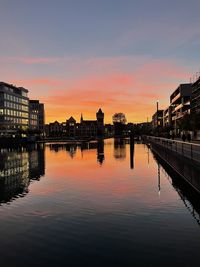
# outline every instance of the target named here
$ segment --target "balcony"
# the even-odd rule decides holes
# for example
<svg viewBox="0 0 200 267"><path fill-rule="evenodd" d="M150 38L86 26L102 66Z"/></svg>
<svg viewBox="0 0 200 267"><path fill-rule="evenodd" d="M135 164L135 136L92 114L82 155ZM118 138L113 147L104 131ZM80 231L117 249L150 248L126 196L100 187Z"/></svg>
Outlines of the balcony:
<svg viewBox="0 0 200 267"><path fill-rule="evenodd" d="M181 99L181 96L180 91L177 95L172 98L171 99L171 104L175 103L180 97ZM171 95L171 97L172 97L172 96Z"/></svg>
<svg viewBox="0 0 200 267"><path fill-rule="evenodd" d="M182 102L180 105L179 103L179 105L175 107L174 111L176 111L182 108L183 106Z"/></svg>
<svg viewBox="0 0 200 267"><path fill-rule="evenodd" d="M169 116L169 112L165 112L167 113L164 113L164 117L168 117Z"/></svg>
<svg viewBox="0 0 200 267"><path fill-rule="evenodd" d="M190 114L190 110L186 110L188 111L181 112L177 112L175 116L172 117L172 121L178 120L179 119L183 117L184 115L189 114Z"/></svg>

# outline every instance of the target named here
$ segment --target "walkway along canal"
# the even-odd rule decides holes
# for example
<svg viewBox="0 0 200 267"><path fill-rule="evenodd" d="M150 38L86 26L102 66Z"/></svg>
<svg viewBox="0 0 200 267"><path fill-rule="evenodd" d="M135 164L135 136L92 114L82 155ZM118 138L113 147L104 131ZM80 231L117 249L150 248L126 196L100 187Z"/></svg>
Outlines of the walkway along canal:
<svg viewBox="0 0 200 267"><path fill-rule="evenodd" d="M162 138L149 136L145 136L144 139L146 143L150 145L154 153L155 153L163 160L177 173L183 178L196 190L200 193L200 145L198 144L184 142Z"/></svg>

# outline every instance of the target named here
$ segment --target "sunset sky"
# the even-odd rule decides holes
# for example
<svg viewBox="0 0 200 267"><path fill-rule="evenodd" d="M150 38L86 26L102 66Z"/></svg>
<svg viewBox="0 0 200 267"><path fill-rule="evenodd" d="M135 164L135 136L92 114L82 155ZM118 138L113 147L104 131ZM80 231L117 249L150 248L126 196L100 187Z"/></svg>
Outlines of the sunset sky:
<svg viewBox="0 0 200 267"><path fill-rule="evenodd" d="M85 119L93 119L97 110L100 106L105 113L106 122L112 122L112 115L116 112L125 112L128 121L135 122L141 122L151 118L156 106L156 102L158 98L160 107L165 108L169 102L169 95L181 83L189 82L190 77L200 71L200 18L199 14L200 6L200 0L170 0L166 1L158 0L8 0L0 0L0 80L27 88L32 99L38 99L45 103L46 115L46 122L57 120L64 121L72 115L78 120L82 112Z"/></svg>

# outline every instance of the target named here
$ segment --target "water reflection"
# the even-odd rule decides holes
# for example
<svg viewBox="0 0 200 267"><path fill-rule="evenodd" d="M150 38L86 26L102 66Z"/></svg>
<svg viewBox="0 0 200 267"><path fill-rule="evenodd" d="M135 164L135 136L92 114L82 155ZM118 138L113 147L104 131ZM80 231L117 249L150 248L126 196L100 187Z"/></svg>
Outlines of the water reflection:
<svg viewBox="0 0 200 267"><path fill-rule="evenodd" d="M102 165L105 159L104 152L104 141L102 140L100 140L97 145L97 161L98 161L100 165Z"/></svg>
<svg viewBox="0 0 200 267"><path fill-rule="evenodd" d="M126 147L127 139L119 138L115 138L114 141L114 149L113 154L115 159L118 160L125 160L126 158Z"/></svg>
<svg viewBox="0 0 200 267"><path fill-rule="evenodd" d="M158 156L154 152L154 158L157 162L158 174L158 189L159 195L161 192L161 169L164 170L166 176L170 184L171 184L178 194L186 207L192 215L198 224L199 226L200 224L200 203L199 201L200 197L199 193L197 193L183 178L179 176Z"/></svg>
<svg viewBox="0 0 200 267"><path fill-rule="evenodd" d="M44 145L36 146L25 148L22 147L14 150L5 148L0 150L0 203L9 202L16 198L25 196L28 192L28 187L31 180L39 180L41 176L45 175L45 162Z"/></svg>
<svg viewBox="0 0 200 267"><path fill-rule="evenodd" d="M104 150L104 141L103 139L99 139L101 140L90 142L86 142L79 144L70 144L62 143L50 144L49 146L51 151L57 152L65 150L67 152L71 159L73 159L76 155L77 149L80 148L81 152L83 152L89 150L96 150L97 152L97 162L101 165L102 165L105 159Z"/></svg>
<svg viewBox="0 0 200 267"><path fill-rule="evenodd" d="M97 160L97 162L101 165L103 164L105 160L104 145L104 141L105 140L101 139L100 140L92 142L87 142L80 144L72 144L60 143L50 144L49 146L51 151L57 152L65 150L73 160L76 155L77 150L79 147L82 152L89 150L96 150ZM134 143L133 140L131 143L129 139L119 138L115 138L114 140L113 155L116 160L125 160L126 158L126 145L130 145L130 168L133 169L134 167Z"/></svg>
<svg viewBox="0 0 200 267"><path fill-rule="evenodd" d="M130 168L133 169L134 169L134 139L130 138Z"/></svg>
<svg viewBox="0 0 200 267"><path fill-rule="evenodd" d="M158 161L158 192L159 196L161 192L161 179L160 168L160 164Z"/></svg>
<svg viewBox="0 0 200 267"><path fill-rule="evenodd" d="M45 175L45 146L42 145L25 148L21 148L13 150L11 149L0 149L0 203L3 203L12 201L16 198L25 196L28 192L28 188L31 180L40 180L41 176ZM164 169L169 180L185 204L200 225L200 211L199 196L193 192L191 194L191 188L181 179L177 179L176 175L170 171L156 155L153 156L157 163L157 186L158 194L161 195L161 171ZM79 151L82 153L89 151L93 152L95 149L96 153L91 153L92 157L96 155L97 162L101 167L106 160L105 155L105 144L104 140L100 140L95 142L84 143L80 145L72 144L52 144L48 145L50 151L57 153L61 151L66 151L70 158L74 160ZM112 152L113 148L113 158L116 160L125 160L129 150L130 160L129 164L131 170L138 167L139 162L137 161L136 167L134 162L135 154L135 145L134 140L118 138L106 143L107 148ZM149 148L145 146L145 150L147 154L147 166L150 166L151 152ZM84 160L83 155L81 160Z"/></svg>
<svg viewBox="0 0 200 267"><path fill-rule="evenodd" d="M29 262L29 266L61 266L66 265L66 258L69 266L108 266L112 265L121 266L130 266L134 264L138 266L159 266L162 261L162 266L195 266L194 261L198 256L200 241L196 238L199 234L200 210L199 196L195 195L183 181L170 172L146 145L132 142L128 139L120 140L109 139L96 142L85 143L81 145L57 144L46 145L45 153L43 148L32 148L15 150L2 150L0 162L1 177L0 194L2 203L13 199L29 192L28 196L12 203L1 207L0 247L2 256L1 261L4 266L21 266L25 262ZM30 180L39 178L45 173L45 179L30 184ZM21 250L24 256L22 264ZM119 154L125 160L120 160ZM9 259L13 261L8 263Z"/></svg>

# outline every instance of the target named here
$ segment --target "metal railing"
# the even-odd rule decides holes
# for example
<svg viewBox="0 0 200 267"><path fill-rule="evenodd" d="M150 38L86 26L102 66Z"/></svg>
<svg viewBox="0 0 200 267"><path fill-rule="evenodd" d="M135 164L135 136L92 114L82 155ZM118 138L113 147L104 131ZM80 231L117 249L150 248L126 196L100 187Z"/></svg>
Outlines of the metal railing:
<svg viewBox="0 0 200 267"><path fill-rule="evenodd" d="M167 149L176 153L189 159L194 161L199 164L200 164L200 144L191 143L189 142L185 142L163 138L150 136L145 136L145 140L150 143L153 143L158 145L164 149Z"/></svg>

